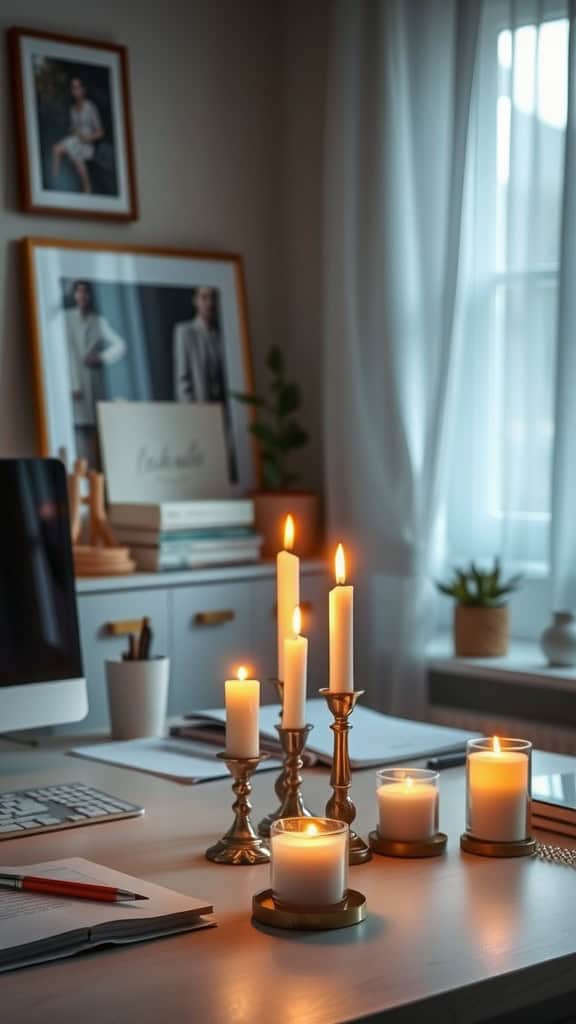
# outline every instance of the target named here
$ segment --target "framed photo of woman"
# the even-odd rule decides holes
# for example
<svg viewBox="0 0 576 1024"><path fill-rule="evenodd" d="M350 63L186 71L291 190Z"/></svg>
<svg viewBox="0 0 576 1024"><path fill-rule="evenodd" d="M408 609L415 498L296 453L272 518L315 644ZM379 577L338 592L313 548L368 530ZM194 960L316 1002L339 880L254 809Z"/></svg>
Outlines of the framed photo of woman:
<svg viewBox="0 0 576 1024"><path fill-rule="evenodd" d="M230 398L230 391L252 391L252 376L242 259L236 255L45 239L24 239L28 313L34 372L38 447L40 455L53 455L65 448L69 460L85 456L94 467L99 465L97 402L138 401L217 403L221 404L231 493L241 494L254 488L256 481L254 449L249 429L251 410Z"/></svg>
<svg viewBox="0 0 576 1024"><path fill-rule="evenodd" d="M128 59L126 49L121 46L12 27L8 34L18 146L22 210L26 211L134 221L138 217L129 95Z"/></svg>

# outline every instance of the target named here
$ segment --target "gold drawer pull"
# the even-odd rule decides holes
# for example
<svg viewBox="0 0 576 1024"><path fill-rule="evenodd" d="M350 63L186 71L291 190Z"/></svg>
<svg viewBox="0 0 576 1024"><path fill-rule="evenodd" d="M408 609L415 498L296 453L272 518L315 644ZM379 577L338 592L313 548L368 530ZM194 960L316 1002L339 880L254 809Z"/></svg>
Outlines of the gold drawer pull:
<svg viewBox="0 0 576 1024"><path fill-rule="evenodd" d="M232 610L218 610L207 612L197 612L194 617L194 624L198 626L207 626L222 625L235 619L235 612Z"/></svg>
<svg viewBox="0 0 576 1024"><path fill-rule="evenodd" d="M143 618L142 617L132 620L123 620L111 621L105 624L105 630L109 635L116 636L124 636L132 634L138 634L142 627Z"/></svg>
<svg viewBox="0 0 576 1024"><path fill-rule="evenodd" d="M313 603L309 601L302 601L299 606L301 611L304 615L310 614L313 609ZM275 619L277 616L277 603L274 603L272 610L272 617Z"/></svg>

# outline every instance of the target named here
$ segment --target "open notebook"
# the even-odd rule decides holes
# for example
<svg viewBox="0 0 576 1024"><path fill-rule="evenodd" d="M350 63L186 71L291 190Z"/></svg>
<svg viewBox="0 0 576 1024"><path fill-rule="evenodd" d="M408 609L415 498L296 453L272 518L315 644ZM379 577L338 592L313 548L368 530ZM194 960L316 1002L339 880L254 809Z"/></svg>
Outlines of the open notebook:
<svg viewBox="0 0 576 1024"><path fill-rule="evenodd" d="M402 719L382 714L358 704L351 719L352 730L349 735L350 762L353 769L387 765L406 760L412 760L465 749L466 741L475 734L452 728ZM315 762L332 764L333 735L330 729L332 719L325 700L313 699L306 703L306 720L314 727L307 742L308 765ZM196 712L186 717L186 721L171 728L172 735L215 744L223 748L225 740L225 710L221 708ZM280 705L267 705L260 708L260 733L262 748L274 753L278 750L278 734L275 728L279 721Z"/></svg>
<svg viewBox="0 0 576 1024"><path fill-rule="evenodd" d="M229 773L225 763L216 757L214 746L186 739L155 737L113 742L103 742L74 748L67 752L71 755L112 764L144 772L185 784L193 784L228 777ZM257 766L257 770L268 770L280 767L280 761L266 760Z"/></svg>
<svg viewBox="0 0 576 1024"><path fill-rule="evenodd" d="M72 858L16 867L2 866L4 872L23 873L53 877L76 881L90 881L126 889L147 896L148 900L135 903L103 903L0 888L0 972L73 955L102 945L131 943L214 925L212 905L208 903L141 880L81 858Z"/></svg>

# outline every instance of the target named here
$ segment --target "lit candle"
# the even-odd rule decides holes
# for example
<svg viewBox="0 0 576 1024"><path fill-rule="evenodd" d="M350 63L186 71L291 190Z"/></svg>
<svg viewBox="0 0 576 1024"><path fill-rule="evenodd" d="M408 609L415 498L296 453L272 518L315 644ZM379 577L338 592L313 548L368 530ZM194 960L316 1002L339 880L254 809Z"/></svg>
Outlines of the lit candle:
<svg viewBox="0 0 576 1024"><path fill-rule="evenodd" d="M253 758L259 756L259 716L260 682L255 679L247 679L247 669L242 666L237 671L237 678L226 680L225 685L226 727L226 752L233 758Z"/></svg>
<svg viewBox="0 0 576 1024"><path fill-rule="evenodd" d="M335 558L335 569L336 585L329 593L329 689L335 692L345 692L354 690L353 671L353 587L344 585L346 581L345 557L343 547L339 543Z"/></svg>
<svg viewBox="0 0 576 1024"><path fill-rule="evenodd" d="M294 608L300 603L299 585L300 581L300 560L292 551L294 544L295 529L293 517L288 515L285 522L284 531L284 550L278 553L277 558L277 643L278 665L278 678L284 682L285 677L284 658L284 641L286 637L292 635L292 617Z"/></svg>
<svg viewBox="0 0 576 1024"><path fill-rule="evenodd" d="M438 832L438 806L437 773L423 770L383 769L377 773L377 795L379 811L379 835L384 839L399 841L419 841L432 838Z"/></svg>
<svg viewBox="0 0 576 1024"><path fill-rule="evenodd" d="M526 839L528 832L529 769L528 751L531 745L525 741L501 741L496 737L491 740L469 740L467 762L468 811L467 831L474 837L495 842L511 842Z"/></svg>
<svg viewBox="0 0 576 1024"><path fill-rule="evenodd" d="M302 907L327 907L339 903L346 895L348 872L348 826L342 822L318 818L289 818L273 822L271 832L271 881L274 898L278 903Z"/></svg>
<svg viewBox="0 0 576 1024"><path fill-rule="evenodd" d="M298 729L305 726L305 711L307 676L308 639L300 635L301 629L301 613L298 605L293 611L292 624L293 635L285 638L284 643L284 680L282 726L286 728Z"/></svg>

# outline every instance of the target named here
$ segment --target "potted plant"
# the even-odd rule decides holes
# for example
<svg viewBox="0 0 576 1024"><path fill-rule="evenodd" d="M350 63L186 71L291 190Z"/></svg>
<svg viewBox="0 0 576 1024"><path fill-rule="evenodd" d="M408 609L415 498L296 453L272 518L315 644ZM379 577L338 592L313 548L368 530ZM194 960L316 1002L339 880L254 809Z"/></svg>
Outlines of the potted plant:
<svg viewBox="0 0 576 1024"><path fill-rule="evenodd" d="M316 493L296 489L299 475L294 471L291 460L293 453L305 446L310 438L297 417L301 407L300 386L286 378L284 357L280 349L274 345L268 352L266 366L269 373L269 393L267 397L251 393L232 392L232 397L252 407L255 416L249 428L255 439L259 453L261 489L254 494L256 527L263 537L263 556L275 555L282 543L284 521L288 512L294 516L297 528L297 547L299 555L308 556L316 553L318 545L318 498Z"/></svg>
<svg viewBox="0 0 576 1024"><path fill-rule="evenodd" d="M437 582L438 591L456 600L454 612L454 648L456 656L479 657L495 657L505 655L508 650L509 631L508 598L519 586L521 575L502 580L499 560L495 558L492 570L482 571L472 562L468 570L455 569L453 579L447 583Z"/></svg>

